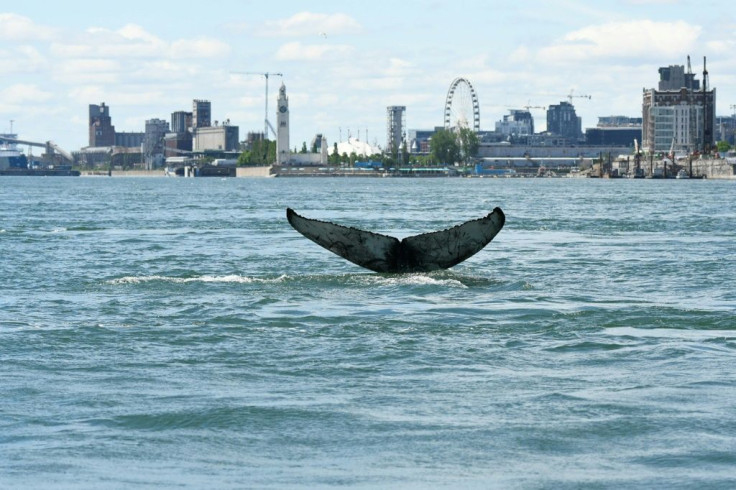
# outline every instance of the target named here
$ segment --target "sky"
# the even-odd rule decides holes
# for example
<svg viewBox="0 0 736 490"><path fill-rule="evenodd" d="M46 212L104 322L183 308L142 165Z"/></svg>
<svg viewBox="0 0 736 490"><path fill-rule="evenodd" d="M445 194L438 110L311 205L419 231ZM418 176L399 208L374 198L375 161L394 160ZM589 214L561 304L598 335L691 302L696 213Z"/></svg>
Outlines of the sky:
<svg viewBox="0 0 736 490"><path fill-rule="evenodd" d="M192 99L211 100L212 119L239 126L241 141L249 131L264 131L265 77L253 73L282 73L269 77L269 119L274 123L278 88L284 82L290 105L290 147L300 147L321 132L331 145L352 136L383 146L386 139L386 106L405 105L407 129L430 129L442 125L448 88L457 76L471 81L479 100L481 130L492 130L509 110L530 106L537 131L545 129L545 107L571 100L585 128L595 126L600 116L621 115L641 118L642 89L657 88L659 66L686 65L688 54L698 79L702 79L703 57L707 57L710 87L716 89L716 115L734 114L736 95L736 10L727 1L628 0L616 1L529 0L522 2L467 0L278 1L220 0L213 2L119 0L114 2L28 0L0 6L0 133L14 132L27 141L53 141L70 152L88 145L88 106L105 102L117 131L142 132L148 119L170 120L172 111L192 111Z"/></svg>

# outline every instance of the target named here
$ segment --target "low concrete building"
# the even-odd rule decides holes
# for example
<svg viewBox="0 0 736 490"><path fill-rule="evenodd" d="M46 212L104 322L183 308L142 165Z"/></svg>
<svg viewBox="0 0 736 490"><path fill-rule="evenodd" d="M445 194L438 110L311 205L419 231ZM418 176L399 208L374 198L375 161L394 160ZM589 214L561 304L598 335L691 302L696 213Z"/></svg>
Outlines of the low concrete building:
<svg viewBox="0 0 736 490"><path fill-rule="evenodd" d="M198 152L210 150L231 151L237 151L239 148L239 127L226 124L225 125L206 127L199 127L194 130L193 147L193 151Z"/></svg>

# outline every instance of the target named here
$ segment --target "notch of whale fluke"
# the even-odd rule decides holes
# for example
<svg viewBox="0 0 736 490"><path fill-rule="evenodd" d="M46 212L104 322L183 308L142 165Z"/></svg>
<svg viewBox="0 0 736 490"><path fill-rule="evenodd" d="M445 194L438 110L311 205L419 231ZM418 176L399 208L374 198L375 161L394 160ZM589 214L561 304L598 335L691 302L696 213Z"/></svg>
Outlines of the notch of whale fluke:
<svg viewBox="0 0 736 490"><path fill-rule="evenodd" d="M505 216L502 210L497 207L486 216L443 230L407 237L402 240L388 236L328 222L303 217L290 208L286 210L287 219L293 228L306 237L330 251L362 267L381 273L425 272L453 267L470 257L485 247L497 234L502 228L505 222Z"/></svg>

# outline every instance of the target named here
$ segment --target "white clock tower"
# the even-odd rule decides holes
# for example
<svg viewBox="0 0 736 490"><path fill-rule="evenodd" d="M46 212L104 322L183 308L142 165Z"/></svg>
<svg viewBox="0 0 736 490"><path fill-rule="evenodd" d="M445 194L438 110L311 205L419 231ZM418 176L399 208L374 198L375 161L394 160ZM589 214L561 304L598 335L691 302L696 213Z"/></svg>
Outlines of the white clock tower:
<svg viewBox="0 0 736 490"><path fill-rule="evenodd" d="M283 165L288 164L290 160L289 137L289 115L288 98L286 94L285 86L283 82L279 90L279 95L277 103L277 143L276 152L277 150L276 161L277 165Z"/></svg>

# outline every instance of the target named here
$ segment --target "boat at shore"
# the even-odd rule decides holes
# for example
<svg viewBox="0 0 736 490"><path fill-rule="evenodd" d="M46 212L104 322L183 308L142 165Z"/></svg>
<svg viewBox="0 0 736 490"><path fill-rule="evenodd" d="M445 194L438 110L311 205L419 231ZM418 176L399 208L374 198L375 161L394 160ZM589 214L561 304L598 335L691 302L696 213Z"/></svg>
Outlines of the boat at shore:
<svg viewBox="0 0 736 490"><path fill-rule="evenodd" d="M0 176L79 176L80 172L72 169L72 165L55 165L33 160L17 149L17 145L4 140L0 146Z"/></svg>

